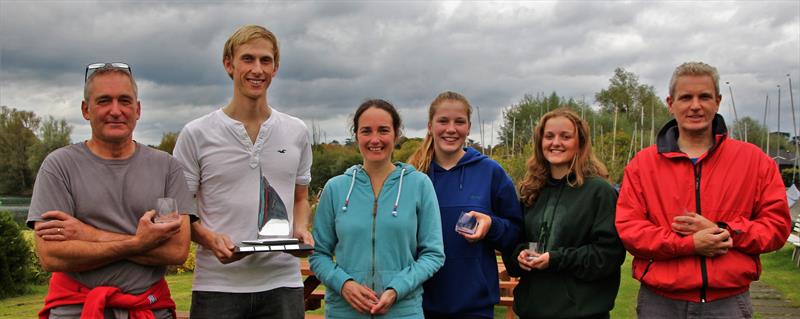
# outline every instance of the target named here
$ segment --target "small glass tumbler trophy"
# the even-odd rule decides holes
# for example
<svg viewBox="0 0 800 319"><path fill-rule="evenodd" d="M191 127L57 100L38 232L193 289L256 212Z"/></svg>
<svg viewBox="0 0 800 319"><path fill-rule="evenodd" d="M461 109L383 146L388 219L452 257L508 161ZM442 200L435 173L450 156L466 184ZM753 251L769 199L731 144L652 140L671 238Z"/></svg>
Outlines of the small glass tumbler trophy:
<svg viewBox="0 0 800 319"><path fill-rule="evenodd" d="M156 215L153 220L156 223L166 223L171 222L178 219L179 217L176 200L172 198L158 198L156 205Z"/></svg>
<svg viewBox="0 0 800 319"><path fill-rule="evenodd" d="M476 232L477 224L477 220L474 216L468 215L468 212L464 212L462 211L455 225L455 230L458 232L464 233L472 235Z"/></svg>
<svg viewBox="0 0 800 319"><path fill-rule="evenodd" d="M529 261L534 260L541 254L542 250L543 247L537 242L529 242L526 251L527 255L525 259Z"/></svg>

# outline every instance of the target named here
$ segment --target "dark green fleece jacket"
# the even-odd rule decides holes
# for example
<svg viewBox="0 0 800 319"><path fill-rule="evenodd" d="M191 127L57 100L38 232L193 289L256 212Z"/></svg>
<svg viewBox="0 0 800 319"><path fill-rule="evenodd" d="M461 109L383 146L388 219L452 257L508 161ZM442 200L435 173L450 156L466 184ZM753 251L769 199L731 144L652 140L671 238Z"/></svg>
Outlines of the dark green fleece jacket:
<svg viewBox="0 0 800 319"><path fill-rule="evenodd" d="M571 187L563 180L549 180L540 193L533 206L524 208L524 242L534 241L544 243L550 255L549 267L544 270L523 271L516 262L507 265L510 275L522 277L514 292L514 311L522 318L572 318L605 315L613 308L620 282L620 267L625 257L625 250L617 234L614 223L617 194L608 182L598 177L589 177L579 188ZM514 252L514 260L525 245L520 245ZM549 231L541 226L545 222L549 223Z"/></svg>

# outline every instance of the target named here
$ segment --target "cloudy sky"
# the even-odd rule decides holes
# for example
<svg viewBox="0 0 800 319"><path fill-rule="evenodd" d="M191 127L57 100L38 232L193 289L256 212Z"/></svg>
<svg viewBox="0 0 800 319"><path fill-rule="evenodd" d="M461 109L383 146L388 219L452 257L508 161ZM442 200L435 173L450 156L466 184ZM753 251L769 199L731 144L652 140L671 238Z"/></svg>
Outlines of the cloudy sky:
<svg viewBox="0 0 800 319"><path fill-rule="evenodd" d="M638 74L642 83L653 85L660 97L665 97L670 73L681 61L700 60L719 67L724 96L720 113L731 118L726 80L732 85L738 115L763 119L765 96L769 94L772 107L769 125L773 130L777 127L776 104L780 84L783 132L792 126L787 74L791 74L795 104L800 107L800 1L669 2L599 1L459 2L385 1L369 2L259 1L237 2L205 1L0 1L0 104L68 120L74 127L73 142L89 138L89 128L79 112L85 64L101 61L123 61L131 64L140 86L142 113L134 139L156 145L165 131L179 131L186 122L227 104L233 87L220 62L223 43L234 30L243 24L260 24L272 30L280 38L281 68L268 93L271 106L320 126L329 140L345 138L348 118L360 102L369 97L387 98L402 111L408 136L423 136L428 103L442 90L463 92L480 111L487 128L493 120L498 125L503 110L527 94L554 92L594 104L594 93L606 88L616 66ZM477 127L473 127L471 138L479 140Z"/></svg>

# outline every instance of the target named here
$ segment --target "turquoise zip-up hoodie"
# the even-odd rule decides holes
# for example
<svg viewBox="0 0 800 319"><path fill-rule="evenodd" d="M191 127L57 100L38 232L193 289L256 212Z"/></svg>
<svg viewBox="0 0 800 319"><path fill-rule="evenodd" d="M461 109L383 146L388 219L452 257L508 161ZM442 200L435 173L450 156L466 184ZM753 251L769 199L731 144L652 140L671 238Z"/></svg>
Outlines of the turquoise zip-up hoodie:
<svg viewBox="0 0 800 319"><path fill-rule="evenodd" d="M345 174L330 179L326 184L317 207L312 231L315 242L315 251L310 258L311 268L326 287L326 300L325 314L327 318L423 318L422 301L422 284L434 274L445 262L439 208L434 188L428 177L407 164L397 162L394 170L387 178L376 200L369 177L359 164L346 170ZM381 317L358 313L340 294L342 286L349 279L370 287L375 291L392 288L397 292L397 299L388 312Z"/></svg>

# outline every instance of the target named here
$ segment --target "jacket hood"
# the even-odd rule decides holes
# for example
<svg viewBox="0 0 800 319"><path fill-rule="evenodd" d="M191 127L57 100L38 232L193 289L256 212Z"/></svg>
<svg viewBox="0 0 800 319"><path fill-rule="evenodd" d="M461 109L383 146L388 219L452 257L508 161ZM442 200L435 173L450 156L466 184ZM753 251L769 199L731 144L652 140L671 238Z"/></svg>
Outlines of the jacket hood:
<svg viewBox="0 0 800 319"><path fill-rule="evenodd" d="M658 134L656 143L658 152L667 156L670 153L682 153L677 143L679 131L676 119L672 119L664 125ZM714 139L714 141L711 147L705 154L711 154L721 142L726 138L728 131L723 117L720 114L716 114L712 122L712 132Z"/></svg>
<svg viewBox="0 0 800 319"><path fill-rule="evenodd" d="M400 162L394 163L395 168L389 175L384 183L383 187L397 187L398 191L392 212L392 216L397 216L397 208L399 205L399 201L403 188L403 179L408 175L415 171L414 167L408 164ZM345 199L345 203L342 209L346 212L349 205L350 197L355 186L356 182L369 185L371 183L368 176L364 170L363 165L359 164L352 166L346 170L344 175L350 178L351 182Z"/></svg>
<svg viewBox="0 0 800 319"><path fill-rule="evenodd" d="M459 183L459 189L463 189L464 170L466 166L472 165L481 161L485 159L489 159L487 156L470 147L465 147L464 149L465 153L455 166L449 170L444 169L433 161L431 163L428 173L429 178L434 181L436 173L443 172L459 170L460 174Z"/></svg>

